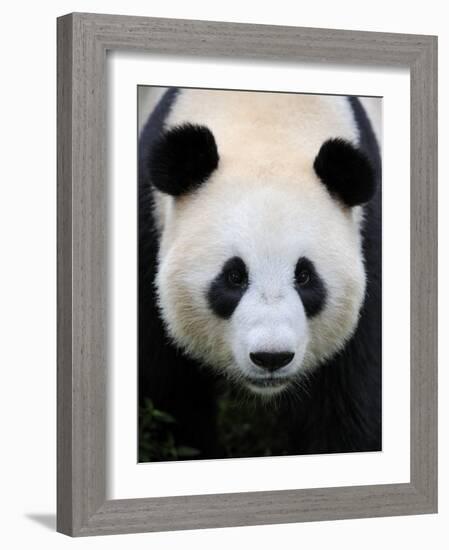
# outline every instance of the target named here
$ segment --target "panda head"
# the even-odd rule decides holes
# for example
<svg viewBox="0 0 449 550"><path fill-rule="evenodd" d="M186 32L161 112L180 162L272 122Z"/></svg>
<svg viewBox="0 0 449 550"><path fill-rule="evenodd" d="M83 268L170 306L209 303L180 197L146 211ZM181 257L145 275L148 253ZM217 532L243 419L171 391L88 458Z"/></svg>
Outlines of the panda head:
<svg viewBox="0 0 449 550"><path fill-rule="evenodd" d="M303 158L289 164L278 155L277 161L221 154L211 129L203 125L184 124L165 131L154 145L150 157L150 177L164 216L156 281L160 311L169 334L175 343L190 355L255 393L270 396L294 385L297 378L341 350L355 329L364 296L366 283L361 241L362 205L370 200L375 190L375 180L372 168L364 154L348 141L341 139L327 139L306 163Z"/></svg>

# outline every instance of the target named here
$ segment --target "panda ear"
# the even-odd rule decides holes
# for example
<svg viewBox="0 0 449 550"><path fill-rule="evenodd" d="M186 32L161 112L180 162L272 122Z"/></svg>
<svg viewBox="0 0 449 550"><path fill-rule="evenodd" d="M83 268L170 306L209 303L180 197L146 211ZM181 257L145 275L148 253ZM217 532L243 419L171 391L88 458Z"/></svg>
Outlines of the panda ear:
<svg viewBox="0 0 449 550"><path fill-rule="evenodd" d="M205 126L189 124L182 124L162 133L153 146L149 156L149 172L152 183L160 191L176 197L194 190L207 180L213 171L217 168L219 159L216 143L212 132Z"/></svg>
<svg viewBox="0 0 449 550"><path fill-rule="evenodd" d="M316 173L331 194L340 200L346 205L351 207L368 202L374 195L376 188L376 181L374 169L368 157L360 150L344 139L337 138L328 140L322 145L314 162L314 168Z"/></svg>

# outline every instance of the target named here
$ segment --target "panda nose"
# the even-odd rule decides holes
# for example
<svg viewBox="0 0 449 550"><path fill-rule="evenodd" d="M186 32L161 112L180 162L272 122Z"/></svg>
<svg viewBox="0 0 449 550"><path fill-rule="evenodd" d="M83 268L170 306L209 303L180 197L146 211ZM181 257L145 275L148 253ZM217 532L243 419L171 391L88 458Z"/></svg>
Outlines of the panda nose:
<svg viewBox="0 0 449 550"><path fill-rule="evenodd" d="M285 366L291 362L295 354L291 352L255 352L250 354L250 358L253 363L258 366L270 372L273 372Z"/></svg>

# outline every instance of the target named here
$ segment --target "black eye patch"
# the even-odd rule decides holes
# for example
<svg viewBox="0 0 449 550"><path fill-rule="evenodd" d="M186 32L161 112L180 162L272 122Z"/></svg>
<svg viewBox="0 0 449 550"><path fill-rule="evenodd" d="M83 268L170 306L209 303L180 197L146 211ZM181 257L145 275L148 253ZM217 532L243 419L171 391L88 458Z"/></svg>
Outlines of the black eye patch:
<svg viewBox="0 0 449 550"><path fill-rule="evenodd" d="M307 317L311 318L318 314L324 307L326 299L326 289L322 280L318 274L313 263L308 259L303 257L298 260L295 270L295 287L302 301Z"/></svg>
<svg viewBox="0 0 449 550"><path fill-rule="evenodd" d="M240 257L234 257L226 261L219 274L210 285L207 294L207 298L209 305L216 315L222 318L226 319L230 318L248 287L248 272L245 264Z"/></svg>

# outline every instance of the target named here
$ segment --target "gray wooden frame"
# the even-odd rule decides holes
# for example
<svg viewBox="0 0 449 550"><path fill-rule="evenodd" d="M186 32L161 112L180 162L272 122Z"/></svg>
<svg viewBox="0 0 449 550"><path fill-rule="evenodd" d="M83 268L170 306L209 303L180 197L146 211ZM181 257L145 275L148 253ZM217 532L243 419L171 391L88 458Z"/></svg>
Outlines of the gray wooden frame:
<svg viewBox="0 0 449 550"><path fill-rule="evenodd" d="M57 530L72 536L170 530L430 513L437 511L437 39L433 36L395 34L148 18L76 13L58 18L58 410L58 447ZM108 359L106 341L107 315L107 254L106 107L105 53L109 50L135 50L140 52L203 56L399 66L409 67L411 76L411 483L333 488L118 500L106 500L106 398L105 389Z"/></svg>

